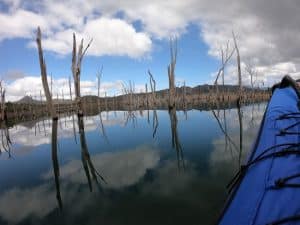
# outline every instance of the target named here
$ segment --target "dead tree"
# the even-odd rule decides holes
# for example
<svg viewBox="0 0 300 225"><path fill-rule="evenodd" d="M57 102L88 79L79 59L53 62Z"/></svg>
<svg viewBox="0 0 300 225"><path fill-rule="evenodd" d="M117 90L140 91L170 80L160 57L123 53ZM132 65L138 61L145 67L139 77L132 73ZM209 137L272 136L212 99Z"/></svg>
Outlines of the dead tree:
<svg viewBox="0 0 300 225"><path fill-rule="evenodd" d="M76 37L75 33L73 33L73 43L72 60L72 64L71 68L73 76L74 81L75 93L75 100L77 104L77 113L79 116L83 116L83 112L82 107L80 89L80 80L81 70L82 60L88 49L89 48L92 41L92 38L86 47L87 48L83 49L83 40L82 38L78 48L78 52L77 54Z"/></svg>
<svg viewBox="0 0 300 225"><path fill-rule="evenodd" d="M175 69L177 58L177 39L173 40L174 39L170 39L170 57L171 61L169 65L168 66L168 70L169 88L169 109L171 109L175 107L175 95L176 97L175 88Z"/></svg>
<svg viewBox="0 0 300 225"><path fill-rule="evenodd" d="M69 91L70 99L72 102L72 94L71 81L71 77L69 77L69 84L68 82L69 86Z"/></svg>
<svg viewBox="0 0 300 225"><path fill-rule="evenodd" d="M227 42L226 47L224 50L222 46L220 51L221 55L221 65L218 71L216 78L214 82L215 88L216 86L217 95L219 94L218 91L218 80L221 74L222 76L222 84L224 89L224 74L225 68L227 64L232 56L235 50L236 49L229 50L229 42Z"/></svg>
<svg viewBox="0 0 300 225"><path fill-rule="evenodd" d="M149 102L148 89L147 83L145 83L145 90L146 104L148 111L149 109Z"/></svg>
<svg viewBox="0 0 300 225"><path fill-rule="evenodd" d="M151 102L150 104L151 106L156 105L156 82L151 72L149 71L151 70L148 70L149 78L150 85L151 91Z"/></svg>
<svg viewBox="0 0 300 225"><path fill-rule="evenodd" d="M1 113L1 121L4 121L6 118L6 112L5 97L5 90L2 84L4 83L1 80L0 82L0 97L1 103L0 101Z"/></svg>
<svg viewBox="0 0 300 225"><path fill-rule="evenodd" d="M183 108L185 111L187 107L187 103L186 100L187 102L186 95L186 85L184 80L183 86L182 95Z"/></svg>
<svg viewBox="0 0 300 225"><path fill-rule="evenodd" d="M101 66L101 68L99 72L98 72L96 76L97 76L97 88L98 94L97 92L98 99L100 96L100 86L101 82L100 84L101 81L103 69L103 66Z"/></svg>
<svg viewBox="0 0 300 225"><path fill-rule="evenodd" d="M100 71L96 74L97 80L97 95L98 97L97 102L98 110L100 113L100 88L102 75L103 67L102 65Z"/></svg>
<svg viewBox="0 0 300 225"><path fill-rule="evenodd" d="M237 44L236 37L233 31L232 32L232 33L235 49L237 56L237 66L238 78L239 94L239 100L240 100L242 93L242 80L241 69L240 56L239 49Z"/></svg>
<svg viewBox="0 0 300 225"><path fill-rule="evenodd" d="M254 90L254 83L256 82L257 74L257 69L256 71L254 64L252 62L248 62L250 63L247 63L245 69L247 73L248 73L250 77L250 81L251 89Z"/></svg>
<svg viewBox="0 0 300 225"><path fill-rule="evenodd" d="M38 27L37 32L37 39L36 39L38 50L40 66L41 71L41 75L44 92L46 97L48 110L51 114L52 119L57 119L57 114L55 108L53 107L52 96L49 89L47 77L46 63L44 58L43 53L41 41L41 32L40 27Z"/></svg>

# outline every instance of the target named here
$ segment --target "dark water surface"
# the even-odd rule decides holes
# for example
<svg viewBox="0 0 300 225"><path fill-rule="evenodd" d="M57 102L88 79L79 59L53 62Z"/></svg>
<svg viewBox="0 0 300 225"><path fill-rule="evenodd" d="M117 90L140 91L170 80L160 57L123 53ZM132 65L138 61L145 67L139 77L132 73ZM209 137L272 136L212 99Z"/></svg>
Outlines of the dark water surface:
<svg viewBox="0 0 300 225"><path fill-rule="evenodd" d="M265 108L267 104L254 104L237 109L206 111L191 110L185 113L181 111L169 111L102 112L101 116L84 117L82 121L73 116L60 118L56 123L49 120L22 123L8 130L12 145L6 147L5 130L1 130L0 181L0 224L75 224L140 224L158 225L163 224L212 224L217 217L226 197L226 185L247 155L256 136ZM57 125L57 141L55 134Z"/></svg>

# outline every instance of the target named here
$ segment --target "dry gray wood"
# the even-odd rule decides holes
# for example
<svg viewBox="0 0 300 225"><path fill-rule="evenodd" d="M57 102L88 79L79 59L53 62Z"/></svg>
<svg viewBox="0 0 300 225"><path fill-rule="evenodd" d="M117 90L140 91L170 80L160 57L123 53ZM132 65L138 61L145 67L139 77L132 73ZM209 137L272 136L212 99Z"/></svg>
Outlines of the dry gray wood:
<svg viewBox="0 0 300 225"><path fill-rule="evenodd" d="M83 49L83 40L82 38L78 48L78 52L77 54L76 37L75 33L73 33L73 42L72 59L72 63L71 70L73 75L75 91L75 100L77 104L77 114L79 115L83 115L82 105L81 101L80 86L80 80L81 70L82 60L87 51L90 46L93 39L90 40L90 41L84 50Z"/></svg>
<svg viewBox="0 0 300 225"><path fill-rule="evenodd" d="M240 93L238 94L241 95L242 93L242 79L241 70L240 55L239 50L236 39L235 33L232 31L233 40L234 42L235 50L237 54L237 64L238 80L238 84Z"/></svg>
<svg viewBox="0 0 300 225"><path fill-rule="evenodd" d="M54 109L52 101L52 97L49 89L47 77L47 73L45 60L43 54L42 46L41 41L41 31L40 27L38 27L37 32L37 36L36 40L38 49L39 58L41 73L42 82L44 91L46 97L48 110L50 113L52 118L57 118L57 114L55 109Z"/></svg>
<svg viewBox="0 0 300 225"><path fill-rule="evenodd" d="M151 73L149 69L148 71L150 83L151 93L151 101L150 106L152 106L156 104L156 82L154 78L152 73Z"/></svg>
<svg viewBox="0 0 300 225"><path fill-rule="evenodd" d="M175 99L176 95L175 90L175 68L177 60L177 40L176 37L174 41L174 39L170 39L170 59L171 61L169 65L168 64L168 69L169 87L169 107L170 109L175 107Z"/></svg>

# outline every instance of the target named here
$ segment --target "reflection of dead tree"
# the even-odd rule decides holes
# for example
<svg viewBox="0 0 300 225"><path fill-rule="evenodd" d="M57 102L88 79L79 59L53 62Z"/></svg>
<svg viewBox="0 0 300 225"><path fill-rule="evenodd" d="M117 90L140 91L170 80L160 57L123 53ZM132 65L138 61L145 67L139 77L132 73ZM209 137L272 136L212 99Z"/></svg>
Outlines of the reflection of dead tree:
<svg viewBox="0 0 300 225"><path fill-rule="evenodd" d="M170 55L171 61L169 65L168 66L168 70L169 88L169 109L171 109L175 107L175 99L176 95L175 91L175 69L177 58L177 39L173 40L174 39L170 39Z"/></svg>
<svg viewBox="0 0 300 225"><path fill-rule="evenodd" d="M169 110L169 113L171 125L172 143L172 147L175 148L176 152L177 162L179 171L181 168L185 169L185 166L183 152L182 146L179 139L177 127L177 121L178 123L176 112L176 108L173 108Z"/></svg>
<svg viewBox="0 0 300 225"><path fill-rule="evenodd" d="M9 159L11 156L11 148L10 148L12 144L9 134L8 126L7 121L6 109L5 100L5 89L3 88L2 81L0 81L0 99L1 115L0 120L3 124L4 128L2 129L1 130L1 134L2 148L8 153ZM1 147L0 149L0 154L1 152Z"/></svg>
<svg viewBox="0 0 300 225"><path fill-rule="evenodd" d="M153 129L153 136L152 134L153 138L155 138L155 137L159 123L158 120L157 111L155 110L153 110L153 121L152 125Z"/></svg>
<svg viewBox="0 0 300 225"><path fill-rule="evenodd" d="M150 123L150 118L149 111L149 107L147 110L147 121L149 125Z"/></svg>
<svg viewBox="0 0 300 225"><path fill-rule="evenodd" d="M1 147L2 147L4 151L8 153L8 157L11 158L11 147L12 143L10 138L9 131L7 124L7 121L4 121L4 125L2 126L4 126L1 130L1 139L2 145ZM0 149L0 154L1 152L1 148Z"/></svg>
<svg viewBox="0 0 300 225"><path fill-rule="evenodd" d="M75 98L77 105L77 114L82 116L83 114L81 98L80 89L80 80L81 68L82 60L88 49L92 41L92 38L86 47L87 48L83 49L83 40L82 38L78 48L78 52L77 54L76 37L74 32L73 34L73 41L72 60L72 64L71 68L73 76L75 89Z"/></svg>
<svg viewBox="0 0 300 225"><path fill-rule="evenodd" d="M223 115L224 129L225 133L227 133L227 124L226 115L226 111L227 110L223 109ZM227 151L228 145L228 140L226 136L224 134L225 142L225 151ZM231 150L231 145L230 148Z"/></svg>
<svg viewBox="0 0 300 225"><path fill-rule="evenodd" d="M56 197L60 210L63 207L62 202L60 190L60 183L59 179L60 173L58 160L57 151L57 136L58 120L56 119L52 121L52 159L54 175L55 179L56 191Z"/></svg>
<svg viewBox="0 0 300 225"><path fill-rule="evenodd" d="M100 121L100 126L102 133L104 137L107 142L108 143L109 143L104 126L103 122L102 117L100 106L100 89L102 74L103 70L103 66L101 66L101 68L99 72L98 72L96 76L97 76L97 97L98 95L97 103L99 115ZM106 93L105 93L106 109L107 111L107 104Z"/></svg>
<svg viewBox="0 0 300 225"><path fill-rule="evenodd" d="M105 128L103 123L102 116L101 112L99 113L100 123L100 128L103 136L107 143L109 143L109 140L107 136Z"/></svg>
<svg viewBox="0 0 300 225"><path fill-rule="evenodd" d="M239 138L240 138L239 141L239 159L238 164L240 167L241 163L241 159L243 147L243 126L242 115L242 111L240 106L239 104L237 108L239 123L239 135L240 133Z"/></svg>
<svg viewBox="0 0 300 225"><path fill-rule="evenodd" d="M217 116L214 110L212 110L212 112L215 118L216 119L219 126L222 132L228 140L234 147L238 152L238 148L237 146L228 134L227 130L224 130L224 129L220 120Z"/></svg>
<svg viewBox="0 0 300 225"><path fill-rule="evenodd" d="M72 114L72 118L73 128L73 134L76 145L77 143L76 130L74 116L74 114Z"/></svg>
<svg viewBox="0 0 300 225"><path fill-rule="evenodd" d="M251 119L249 123L251 128L253 128L255 125L254 114L254 110L255 106L256 105L252 104L251 109Z"/></svg>
<svg viewBox="0 0 300 225"><path fill-rule="evenodd" d="M94 190L93 189L91 180L91 176L96 183L100 190L102 189L98 179L99 178L105 183L106 183L105 179L103 177L95 168L90 157L86 140L84 129L84 123L83 118L84 117L80 116L78 118L78 124L80 137L81 149L81 157L84 170L87 178L90 191Z"/></svg>
<svg viewBox="0 0 300 225"><path fill-rule="evenodd" d="M132 111L128 111L126 116L125 125L126 127L129 121L132 121L133 127L135 128L137 124L137 119L135 113Z"/></svg>

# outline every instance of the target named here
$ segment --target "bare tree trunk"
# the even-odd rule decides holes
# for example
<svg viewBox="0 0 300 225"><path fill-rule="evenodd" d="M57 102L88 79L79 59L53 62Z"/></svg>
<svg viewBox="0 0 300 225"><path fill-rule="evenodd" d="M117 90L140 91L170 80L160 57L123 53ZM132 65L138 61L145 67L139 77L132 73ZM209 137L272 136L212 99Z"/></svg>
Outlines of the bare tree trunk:
<svg viewBox="0 0 300 225"><path fill-rule="evenodd" d="M0 117L1 121L7 120L6 119L6 112L5 97L5 89L3 88L2 81L0 81L0 95L1 101L0 105L1 109L1 119Z"/></svg>
<svg viewBox="0 0 300 225"><path fill-rule="evenodd" d="M235 32L232 32L234 43L235 48L237 55L237 65L238 79L239 93L239 97L241 97L242 91L242 78L241 71L240 58L239 49L237 44L236 37L234 33Z"/></svg>
<svg viewBox="0 0 300 225"><path fill-rule="evenodd" d="M183 91L183 101L182 99L183 103L183 107L185 111L187 107L186 102L186 87L185 82L184 80Z"/></svg>
<svg viewBox="0 0 300 225"><path fill-rule="evenodd" d="M75 93L75 100L77 104L77 113L80 117L81 116L83 115L81 98L80 89L80 82L81 68L82 60L84 56L92 41L92 38L91 40L88 44L86 48L83 51L83 40L82 38L78 48L78 52L77 54L76 37L74 32L73 35L73 42L72 61L72 66L71 68L73 76L74 81Z"/></svg>
<svg viewBox="0 0 300 225"><path fill-rule="evenodd" d="M36 40L38 49L40 66L41 71L42 85L43 83L44 92L46 97L48 109L51 114L51 116L53 119L58 117L57 116L56 111L53 106L52 100L52 96L51 96L48 84L46 66L45 59L44 59L41 41L41 32L40 27L38 27L37 32L37 38Z"/></svg>
<svg viewBox="0 0 300 225"><path fill-rule="evenodd" d="M175 94L176 96L175 89L175 69L177 58L177 42L176 38L175 41L171 39L170 40L170 55L171 61L168 67L169 88L169 109L171 109L175 107Z"/></svg>
<svg viewBox="0 0 300 225"><path fill-rule="evenodd" d="M101 68L99 72L96 76L97 76L97 94L98 98L97 100L98 110L100 113L100 90L101 80L103 68L103 66L101 66Z"/></svg>
<svg viewBox="0 0 300 225"><path fill-rule="evenodd" d="M228 62L232 56L234 52L235 49L232 49L229 54L229 43L228 41L225 50L224 50L222 46L220 53L221 51L221 56L222 62L221 66L218 71L214 84L216 88L216 93L217 97L219 95L218 80L221 74L222 76L222 80L223 90L224 88L224 74L225 68Z"/></svg>
<svg viewBox="0 0 300 225"><path fill-rule="evenodd" d="M149 109L149 99L148 96L149 98L148 93L148 87L146 82L145 86L145 90L146 104L148 111Z"/></svg>
<svg viewBox="0 0 300 225"><path fill-rule="evenodd" d="M151 72L150 71L149 69L148 71L150 83L151 93L151 101L150 105L152 108L155 104L156 106L156 82Z"/></svg>

